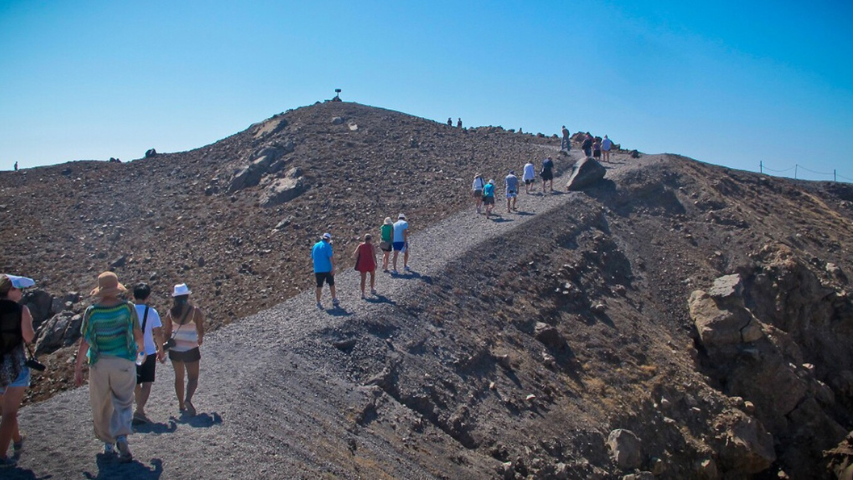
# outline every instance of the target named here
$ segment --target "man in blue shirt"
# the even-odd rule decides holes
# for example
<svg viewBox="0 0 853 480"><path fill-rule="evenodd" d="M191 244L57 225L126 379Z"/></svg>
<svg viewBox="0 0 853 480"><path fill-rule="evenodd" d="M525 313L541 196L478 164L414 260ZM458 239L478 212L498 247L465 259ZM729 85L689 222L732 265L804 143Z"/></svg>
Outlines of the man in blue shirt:
<svg viewBox="0 0 853 480"><path fill-rule="evenodd" d="M331 235L328 233L324 233L320 241L315 244L312 249L312 257L314 268L316 283L316 292L317 308L322 309L321 297L322 289L324 282L328 284L332 298L333 307L338 307L339 303L336 296L334 277L335 268L333 256L333 251L331 243Z"/></svg>

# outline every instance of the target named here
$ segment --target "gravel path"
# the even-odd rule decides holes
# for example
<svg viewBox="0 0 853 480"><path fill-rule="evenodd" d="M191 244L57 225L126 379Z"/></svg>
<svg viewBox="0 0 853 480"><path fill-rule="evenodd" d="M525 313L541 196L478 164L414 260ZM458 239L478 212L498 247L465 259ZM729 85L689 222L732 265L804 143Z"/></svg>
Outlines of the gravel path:
<svg viewBox="0 0 853 480"><path fill-rule="evenodd" d="M576 194L563 191L552 194L519 195L519 213L502 214L492 222L470 210L455 215L433 227L411 235L411 265L414 273L392 277L378 272L377 289L382 297L366 301L360 299L358 274L350 270L336 277L342 308L318 311L311 291L210 334L204 343L200 387L194 402L200 414L190 419L179 416L173 388L174 375L169 364L159 366L147 413L156 423L139 427L130 440L135 462L119 466L113 458L100 454L102 445L93 438L87 386L66 392L47 401L24 408L19 415L22 429L29 438L17 468L0 472L2 478L192 478L219 478L351 476L358 466L341 466L355 442L333 442L329 439L352 437L352 406L375 400L371 388L352 385L339 375L322 369L293 352L319 332L369 317L392 306L407 294L413 282L428 282L451 261L482 242L523 226L530 219L566 204ZM393 454L393 448L383 448L384 439L377 435L361 435L359 452L369 451L373 461L387 467L390 477L429 478L434 475L413 459ZM572 151L571 161L556 157L563 170L581 156ZM565 176L558 176L554 184L564 189ZM325 305L330 305L328 290L324 290ZM496 212L504 211L499 197ZM418 218L410 218L410 224L417 227ZM338 258L351 252L335 252ZM329 458L342 459L336 465ZM399 415L408 414L400 407Z"/></svg>

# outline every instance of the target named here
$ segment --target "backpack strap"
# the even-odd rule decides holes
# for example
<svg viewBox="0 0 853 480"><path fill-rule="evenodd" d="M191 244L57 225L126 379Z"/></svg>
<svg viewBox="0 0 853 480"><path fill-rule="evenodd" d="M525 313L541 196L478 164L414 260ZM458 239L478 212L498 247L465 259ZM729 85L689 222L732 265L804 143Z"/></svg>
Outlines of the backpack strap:
<svg viewBox="0 0 853 480"><path fill-rule="evenodd" d="M149 306L147 304L145 307L141 329L144 336L147 320L147 318L149 310Z"/></svg>

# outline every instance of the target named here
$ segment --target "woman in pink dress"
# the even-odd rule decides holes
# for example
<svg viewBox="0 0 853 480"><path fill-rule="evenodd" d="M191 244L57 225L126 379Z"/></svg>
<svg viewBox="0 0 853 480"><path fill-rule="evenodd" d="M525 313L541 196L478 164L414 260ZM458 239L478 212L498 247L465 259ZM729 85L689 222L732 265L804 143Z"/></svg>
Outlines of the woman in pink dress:
<svg viewBox="0 0 853 480"><path fill-rule="evenodd" d="M366 277L369 272L370 280L371 294L376 296L375 283L376 255L375 245L372 242L372 235L366 234L364 238L364 242L358 245L353 254L356 260L355 269L361 273L361 298L366 299L365 292Z"/></svg>

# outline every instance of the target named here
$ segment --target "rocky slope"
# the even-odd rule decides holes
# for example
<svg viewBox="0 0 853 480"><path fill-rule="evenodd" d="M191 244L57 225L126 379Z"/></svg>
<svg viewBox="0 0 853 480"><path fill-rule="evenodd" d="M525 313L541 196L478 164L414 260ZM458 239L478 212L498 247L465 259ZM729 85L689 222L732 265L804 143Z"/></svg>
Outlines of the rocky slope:
<svg viewBox="0 0 853 480"><path fill-rule="evenodd" d="M838 445L853 428L853 353L853 304L847 285L853 239L853 187L842 184L798 182L705 165L682 157L617 155L604 181L581 192L522 198L522 211L490 222L472 213L453 213L467 203L468 179L475 169L497 172L541 156L551 140L487 129L465 132L400 114L351 104L323 104L278 116L222 142L161 164L77 165L57 167L111 171L129 167L155 173L164 206L196 205L173 212L114 205L99 211L130 213L126 218L96 216L93 204L68 220L120 227L92 234L89 227L76 249L89 260L84 270L68 261L67 274L80 276L76 284L48 277L41 282L59 294L82 288L115 257L106 245L130 243L132 230L150 221L165 243L123 250L125 276L149 276L155 265L162 298L169 283L194 275L221 292L198 295L215 320L227 310L260 308L282 288L305 289L309 275L304 253L318 232L330 224L343 252L351 250L354 238L394 211L405 210L417 228L416 276L393 280L380 302L356 305L350 277L343 311L317 312L308 293L224 329L209 344L211 382L199 394L213 415L210 423L142 431L141 453L158 452L157 437L170 432L223 475L380 477L562 478L830 478L849 469L849 442ZM4 221L26 223L53 216L33 193L37 183L29 177L21 187L3 183ZM37 247L4 229L4 239L39 249L48 260L2 259L20 272L60 260L77 241L46 230L18 228L33 239L59 239ZM61 456L25 466L41 473L79 473L79 459ZM24 424L85 397L77 391L33 407ZM162 454L174 477L197 476L200 472ZM278 207L262 207L272 193L296 190L302 193ZM89 185L103 196L121 187L123 174L115 184ZM103 466L100 471L142 478L143 472ZM476 138L475 166L462 155ZM169 394L168 376L156 385L164 399ZM396 166L407 151L413 167ZM251 458L251 473L236 458ZM252 269L224 275L239 264ZM241 148L244 156L232 161L226 158ZM199 169L195 181L181 169ZM378 127L360 118L383 119ZM360 131L364 140L343 140ZM86 189L87 203L100 196ZM315 163L295 162L301 154ZM255 187L241 183L258 176ZM563 169L577 158L562 158Z"/></svg>

